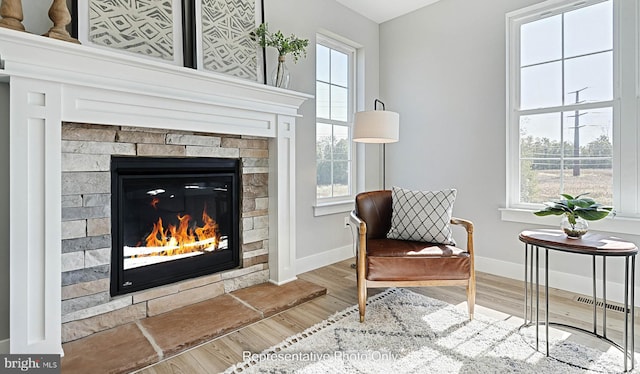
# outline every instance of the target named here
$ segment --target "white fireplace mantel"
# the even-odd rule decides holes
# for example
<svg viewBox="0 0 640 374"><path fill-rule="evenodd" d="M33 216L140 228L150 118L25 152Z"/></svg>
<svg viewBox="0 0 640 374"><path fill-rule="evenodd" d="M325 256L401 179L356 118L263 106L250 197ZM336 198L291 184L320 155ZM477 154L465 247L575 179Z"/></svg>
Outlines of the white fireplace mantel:
<svg viewBox="0 0 640 374"><path fill-rule="evenodd" d="M132 126L267 137L271 139L270 149L269 212L270 219L269 252L270 280L278 285L295 279L295 123L300 105L312 96L217 74L198 71L73 44L38 36L0 28L0 80L10 84L10 353L60 354L61 347L61 122L72 122Z"/></svg>

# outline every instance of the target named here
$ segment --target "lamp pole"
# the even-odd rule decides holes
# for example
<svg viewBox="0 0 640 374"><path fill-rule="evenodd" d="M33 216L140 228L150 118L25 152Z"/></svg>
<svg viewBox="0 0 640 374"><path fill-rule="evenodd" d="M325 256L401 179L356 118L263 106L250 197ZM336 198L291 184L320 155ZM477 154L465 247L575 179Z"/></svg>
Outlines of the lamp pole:
<svg viewBox="0 0 640 374"><path fill-rule="evenodd" d="M382 143L382 172L383 186L383 190L386 190L386 143ZM374 110L377 110L377 106L378 102L382 107L382 111L386 110L384 102L380 101L379 99L375 99L374 102Z"/></svg>

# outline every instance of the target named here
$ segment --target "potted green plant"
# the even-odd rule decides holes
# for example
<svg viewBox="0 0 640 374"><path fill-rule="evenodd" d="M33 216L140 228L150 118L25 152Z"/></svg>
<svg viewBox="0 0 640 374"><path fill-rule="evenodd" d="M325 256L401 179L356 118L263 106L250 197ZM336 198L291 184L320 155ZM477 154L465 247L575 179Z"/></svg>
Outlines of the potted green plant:
<svg viewBox="0 0 640 374"><path fill-rule="evenodd" d="M285 58L287 54L292 54L295 64L300 57L306 57L306 49L309 39L301 39L292 34L286 38L281 31L273 33L268 30L268 23L263 23L256 29L255 33L258 38L259 45L265 47L273 47L277 49L278 53L278 64L272 74L272 84L277 87L288 88L290 76L285 64Z"/></svg>
<svg viewBox="0 0 640 374"><path fill-rule="evenodd" d="M574 197L567 194L560 194L564 199L543 203L547 206L543 209L533 213L538 216L562 215L563 217L561 224L561 228L569 238L581 238L588 230L588 225L587 221L594 221L602 219L611 214L615 215L614 207L600 205L593 199L586 197L587 192Z"/></svg>

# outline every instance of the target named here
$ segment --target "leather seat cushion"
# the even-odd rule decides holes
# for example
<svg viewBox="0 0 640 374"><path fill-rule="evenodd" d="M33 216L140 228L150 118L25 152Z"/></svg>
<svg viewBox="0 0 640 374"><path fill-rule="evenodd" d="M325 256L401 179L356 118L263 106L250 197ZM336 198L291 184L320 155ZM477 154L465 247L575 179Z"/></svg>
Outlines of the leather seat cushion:
<svg viewBox="0 0 640 374"><path fill-rule="evenodd" d="M457 247L448 245L389 239L368 239L367 244L367 280L379 281L404 280L410 281L417 280L454 280L470 278L470 260L469 253Z"/></svg>

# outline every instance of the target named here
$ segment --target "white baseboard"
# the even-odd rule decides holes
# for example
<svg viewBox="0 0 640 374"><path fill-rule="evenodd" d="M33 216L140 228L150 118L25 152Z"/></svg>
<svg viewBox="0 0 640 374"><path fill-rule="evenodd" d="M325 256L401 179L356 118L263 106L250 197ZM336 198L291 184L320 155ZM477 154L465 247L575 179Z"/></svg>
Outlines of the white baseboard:
<svg viewBox="0 0 640 374"><path fill-rule="evenodd" d="M523 264L508 262L491 258L483 257L475 255L475 270L514 279L523 280L524 276L523 271Z"/></svg>
<svg viewBox="0 0 640 374"><path fill-rule="evenodd" d="M549 270L549 283L550 287L559 289L588 296L592 296L593 292L593 284L591 278L568 273ZM475 256L475 269L479 271L522 281L524 280L524 269L522 263L514 263L483 257ZM610 281L607 281L607 300L623 304L624 300L624 284ZM602 296L602 279L598 277L596 290L599 300ZM544 267L540 265L540 285L544 285ZM635 295L640 295L640 287L635 286ZM635 305L640 306L640 297L635 297ZM600 275L600 266L598 269L598 275Z"/></svg>
<svg viewBox="0 0 640 374"><path fill-rule="evenodd" d="M4 339L6 340L0 340L0 354L9 354L10 352L10 340L8 339Z"/></svg>
<svg viewBox="0 0 640 374"><path fill-rule="evenodd" d="M317 254L298 259L296 261L296 273L299 274L329 265L349 258L354 257L353 247L351 244L346 246L337 248Z"/></svg>
<svg viewBox="0 0 640 374"><path fill-rule="evenodd" d="M294 277L283 281L277 282L271 279L267 280L271 283L277 286L280 286L285 284L296 280L297 278L298 277Z"/></svg>

